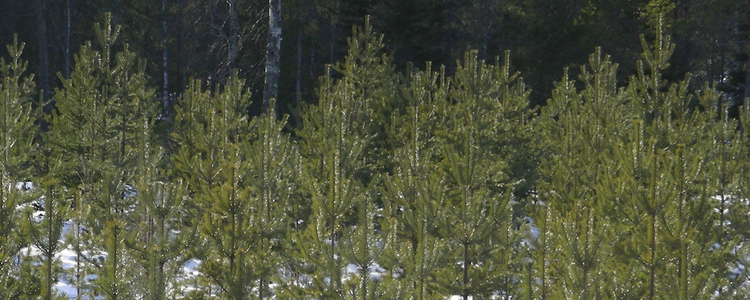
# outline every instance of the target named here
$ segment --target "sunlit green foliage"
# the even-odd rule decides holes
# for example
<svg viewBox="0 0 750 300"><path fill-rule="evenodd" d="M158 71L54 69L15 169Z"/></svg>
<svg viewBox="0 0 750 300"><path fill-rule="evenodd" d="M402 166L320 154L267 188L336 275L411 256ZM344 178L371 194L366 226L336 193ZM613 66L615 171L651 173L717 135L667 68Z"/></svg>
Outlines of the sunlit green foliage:
<svg viewBox="0 0 750 300"><path fill-rule="evenodd" d="M599 47L578 70L564 69L545 107L530 108L530 90L512 66L509 52L503 58L486 59L487 52L468 51L452 70L408 67L400 74L388 49L368 21L348 39L349 49L342 62L327 66L326 75L320 78L317 102L295 107L295 129L270 106L258 116L252 115L251 85L236 74L219 82L193 81L179 98L172 114L158 115L157 102L138 57L117 39L118 28L108 19L97 29L99 46L84 45L76 57L75 69L55 93L56 110L49 118L50 131L36 132L31 80L24 80L19 46L10 47L12 64L2 63L0 118L2 147L0 187L0 297L53 297L51 285L59 277L78 287L80 297L168 299L430 299L447 297L533 299L702 299L746 297L748 278L748 190L750 109L742 108L734 118L723 95L711 84L692 84L690 74L677 81L667 76L675 46L665 32L659 6L670 1L651 1L643 17L654 18L655 35L641 40L642 53L627 81L617 77L619 65ZM17 191L15 183L30 178L45 196L45 219L22 223L20 205L34 193ZM57 242L66 217L72 222L66 240L80 262L61 277L54 256L64 247ZM596 7L582 7L576 27L601 17ZM32 250L42 252L43 263L37 266L27 257ZM180 274L186 261L199 266L189 277ZM38 140L47 159L31 161ZM157 121L168 134L153 132Z"/></svg>
<svg viewBox="0 0 750 300"><path fill-rule="evenodd" d="M36 279L28 276L36 276L31 273L30 259L20 252L23 247L28 246L30 241L21 234L22 210L18 206L29 202L29 192L22 191L23 186L17 187L17 183L27 182L34 175L31 168L33 155L36 148L35 138L38 131L35 121L37 112L33 108L34 81L26 72L27 63L20 58L25 44L15 43L6 47L12 59L8 62L0 58L0 251L0 298L12 298L24 295L31 297L38 294L38 284L33 284Z"/></svg>
<svg viewBox="0 0 750 300"><path fill-rule="evenodd" d="M111 18L107 17L102 25L97 27L98 46L84 45L76 56L76 63L69 79L63 79L63 88L56 91L54 98L58 109L50 118L51 126L48 137L51 156L61 161L54 173L60 184L75 194L73 218L76 228L70 235L71 241L79 255L79 264L74 271L75 283L82 294L88 289L85 274L96 274L92 292L113 300L131 294L126 273L126 248L124 242L129 227L136 217L131 212L137 201L130 192L140 175L139 155L150 137L150 129L158 106L153 97L153 90L147 86L143 62L125 46L122 51L116 52L115 48L120 27L113 24Z"/></svg>

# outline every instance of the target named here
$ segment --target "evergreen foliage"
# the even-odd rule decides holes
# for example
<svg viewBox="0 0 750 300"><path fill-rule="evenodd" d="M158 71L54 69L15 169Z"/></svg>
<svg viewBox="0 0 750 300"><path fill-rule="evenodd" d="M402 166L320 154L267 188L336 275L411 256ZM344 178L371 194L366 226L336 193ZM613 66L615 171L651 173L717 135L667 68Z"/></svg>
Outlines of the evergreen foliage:
<svg viewBox="0 0 750 300"><path fill-rule="evenodd" d="M342 61L328 66L319 83L317 103L299 105L293 131L286 116L280 117L273 98L262 115L252 115L251 85L236 72L221 83L192 81L171 112L159 115L158 101L144 70L145 64L117 38L119 29L109 17L96 29L98 45L85 44L75 57L75 67L53 96L58 109L48 117L49 131L37 131L37 110L45 103L33 103L33 83L20 59L21 45L10 46L11 62L0 61L0 243L0 298L56 298L54 285L60 278L76 286L79 299L432 299L445 297L524 299L696 299L747 298L749 274L748 187L750 108L736 110L714 84L693 85L690 73L677 80L670 68L675 47L665 29L679 24L662 19L672 1L649 1L642 14L655 28L655 34L641 37L642 53L626 81L618 77L620 66L599 47L579 69L565 69L546 106L532 110L531 91L511 66L510 51L502 59L484 60L491 50L469 51L450 73L427 62L423 70L407 64L402 74L368 19L348 40L349 49ZM61 251L75 251L77 264L63 276L56 258ZM601 10L559 6L579 12L580 25L603 17ZM331 1L328 13L336 21L338 9L382 10L364 2L340 9ZM510 18L525 7L487 3ZM36 196L41 218L33 219L27 204ZM182 274L187 262L198 265L195 274ZM395 7L414 5L406 1L387 1ZM36 186L32 191L21 190L28 179ZM465 20L474 13L463 9L458 14Z"/></svg>
<svg viewBox="0 0 750 300"><path fill-rule="evenodd" d="M532 255L535 265L533 275L540 279L539 287L528 281L530 294L548 298L659 298L665 295L678 299L702 299L732 293L723 289L729 278L722 275L733 256L731 250L735 242L724 234L723 209L712 197L726 198L720 168L728 158L725 151L734 147L732 142L736 126L726 119L717 119L716 103L721 103L717 92L707 86L694 94L688 93L688 79L673 84L662 78L674 46L658 27L653 44L643 41L644 51L637 76L632 77L627 88L617 88L616 67L597 50L578 76L583 90L579 91L566 75L554 91L550 104L543 111L542 121L547 131L547 145L552 154L541 169L540 200L534 219L541 221L540 236L534 245L538 252Z"/></svg>
<svg viewBox="0 0 750 300"><path fill-rule="evenodd" d="M599 262L606 260L612 233L604 220L605 214L612 209L614 204L603 200L596 188L604 175L611 171L603 168L607 149L622 134L621 130L628 128L623 108L619 106L615 77L616 67L598 51L590 56L589 65L582 68L580 79L585 89L579 93L567 76L567 71L555 90L550 105L543 110L542 120L548 140L547 150L551 152L541 168L542 178L539 185L540 204L536 207L539 214L533 217L542 225L539 239L533 246L543 253L534 261L539 264L536 271L541 280L539 291L543 298L571 297L592 298L602 297L602 290L607 289L605 269ZM549 264L559 256L565 257L570 264Z"/></svg>
<svg viewBox="0 0 750 300"><path fill-rule="evenodd" d="M391 250L380 263L384 268L391 270L395 286L401 285L400 289L404 291L403 298L428 299L435 296L432 278L433 272L442 262L445 243L434 235L434 222L431 216L435 216L437 207L431 203L440 199L443 193L443 181L437 170L438 149L435 138L435 133L446 105L449 92L444 73L431 72L429 63L424 71L415 71L402 87L401 95L408 105L403 114L396 116L392 122L390 138L397 147L394 152L394 170L384 183L384 199L386 211L391 219L384 230L389 230L392 237L390 243Z"/></svg>
<svg viewBox="0 0 750 300"><path fill-rule="evenodd" d="M11 57L9 63L0 58L0 143L2 143L0 155L0 298L8 298L37 295L33 291L35 285L31 282L33 278L27 277L30 271L29 258L19 252L22 248L29 245L29 240L21 234L22 213L18 206L27 203L30 195L25 190L26 183L33 175L33 155L36 145L35 139L38 131L35 124L37 111L33 109L34 83L31 76L25 74L27 65L21 58L24 44L16 42L6 48Z"/></svg>
<svg viewBox="0 0 750 300"><path fill-rule="evenodd" d="M197 257L202 260L201 271L208 281L209 285L219 287L221 296L229 299L247 299L259 274L252 264L254 259L249 253L260 239L257 231L256 214L251 213L253 202L253 191L251 182L254 174L250 173L246 151L251 133L247 113L250 93L239 78L233 77L230 83L213 94L202 89L199 83L194 83L190 90L180 100L176 109L174 139L180 147L172 158L176 170L187 182L197 209L193 222L198 222L202 243L193 248Z"/></svg>
<svg viewBox="0 0 750 300"><path fill-rule="evenodd" d="M40 251L43 258L42 263L43 280L42 291L43 299L52 300L54 295L53 287L57 281L57 276L61 270L60 266L55 256L62 248L63 244L60 240L63 232L63 224L68 215L69 201L68 202L69 195L53 177L53 179L43 182L41 187L45 193L40 199L43 203L44 213L40 220L34 220L30 215L29 220L28 234L31 238L32 244Z"/></svg>
<svg viewBox="0 0 750 300"><path fill-rule="evenodd" d="M383 134L389 120L395 87L395 78L389 58L382 53L382 37L375 34L367 21L363 30L355 29L349 42L350 50L343 63L334 65L332 69L340 73L342 78L335 81L330 73L321 79L318 104L305 107L301 116L304 126L297 133L302 140L301 149L304 173L302 181L311 198L311 215L305 231L296 245L305 259L309 260L315 267L312 273L312 287L299 289L298 293L315 297L327 297L343 298L352 293L350 297L366 297L375 290L367 291L371 280L367 274L382 250L374 248L379 236L368 230L373 230L377 196L375 192L381 170L388 154ZM358 284L352 286L356 292L349 291L344 285L346 278L344 269L350 262L358 271Z"/></svg>
<svg viewBox="0 0 750 300"><path fill-rule="evenodd" d="M253 215L254 223L248 230L253 231L259 236L259 240L254 247L253 258L255 262L254 267L259 276L258 298L263 299L267 293L270 283L280 281L278 270L284 258L284 254L290 251L288 243L289 232L292 228L290 222L296 223L299 219L295 194L299 187L295 173L299 163L297 146L283 130L286 123L286 117L277 121L275 108L275 100L271 100L269 110L263 115L250 122L252 140L245 155L250 158L248 175L254 179L250 182L252 188L253 202L250 210Z"/></svg>
<svg viewBox="0 0 750 300"><path fill-rule="evenodd" d="M339 248L347 225L353 221L351 217L357 203L367 203L361 198L367 197L366 184L357 176L367 167L363 153L368 144L366 133L367 127L365 110L366 104L356 100L351 95L354 87L343 80L334 85L330 76L322 79L320 91L320 103L304 111L301 117L306 126L298 133L304 142L300 147L304 160L304 179L303 183L311 198L311 214L305 232L300 235L297 246L306 259L316 266L313 275L313 290L303 292L318 297L343 298L345 293L343 270L346 264Z"/></svg>
<svg viewBox="0 0 750 300"><path fill-rule="evenodd" d="M185 186L180 179L171 183L160 166L165 158L163 154L154 147L146 147L146 151L142 151L141 174L134 186L137 205L134 210L138 217L134 219L124 243L128 248L128 255L132 262L131 275L135 284L132 288L145 299L168 299L170 293L169 286L177 286L176 277L180 263L187 259L185 255L195 237L196 227L191 225L187 202L188 198Z"/></svg>
<svg viewBox="0 0 750 300"><path fill-rule="evenodd" d="M510 272L516 267L518 255L516 249L521 239L514 228L512 207L515 200L512 192L516 181L521 179L511 177L510 159L524 144L515 142L506 143L506 138L513 138L507 133L521 131L522 119L509 115L522 114L527 104L527 93L517 74L510 74L507 56L504 65L489 65L477 58L476 52L468 52L456 72L451 83L451 92L444 120L436 135L441 156L438 164L439 170L443 175L445 189L434 205L438 205L437 214L430 216L436 223L437 235L449 242L449 261L458 268L448 267L440 268L438 277L441 287L451 293L462 295L464 299L474 295L485 297L496 291L506 295L513 290L514 280Z"/></svg>
<svg viewBox="0 0 750 300"><path fill-rule="evenodd" d="M84 280L87 266L97 276L93 283L93 292L111 299L126 297L131 291L126 274L126 248L124 242L128 228L135 217L132 213L136 202L130 191L140 175L139 154L145 146L143 134L150 134L150 128L158 106L153 97L153 90L147 87L143 63L126 47L120 52L114 52L119 27L112 24L111 18L107 17L102 25L97 27L98 51L89 44L83 46L75 59L76 63L69 79L61 78L64 87L56 91L54 98L59 108L51 117L49 140L52 156L61 160L61 166L55 175L65 187L76 192L75 215L76 231L71 241L79 254L78 264L85 264L76 268L76 285L82 289L88 285Z"/></svg>

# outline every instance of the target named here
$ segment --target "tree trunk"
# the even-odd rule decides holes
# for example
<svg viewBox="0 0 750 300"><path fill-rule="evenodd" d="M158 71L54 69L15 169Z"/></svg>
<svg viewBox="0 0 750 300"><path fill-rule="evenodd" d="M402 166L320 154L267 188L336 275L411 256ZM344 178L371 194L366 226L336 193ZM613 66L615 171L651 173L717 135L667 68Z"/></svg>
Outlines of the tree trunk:
<svg viewBox="0 0 750 300"><path fill-rule="evenodd" d="M39 77L39 87L42 92L44 99L48 99L49 92L49 74L48 57L46 33L46 25L44 8L46 1L44 0L36 0L36 17L37 29L38 55L39 71L38 69ZM45 113L50 113L50 107L45 107Z"/></svg>
<svg viewBox="0 0 750 300"><path fill-rule="evenodd" d="M66 17L67 21L66 26L65 40L64 59L64 76L67 80L70 78L71 68L71 35L71 5L70 0L66 0Z"/></svg>
<svg viewBox="0 0 750 300"><path fill-rule="evenodd" d="M236 0L229 0L229 12L230 16L229 23L230 21L229 34L228 57L227 67L228 65L228 74L232 74L234 68L235 62L239 48L239 31L238 16L237 9Z"/></svg>
<svg viewBox="0 0 750 300"><path fill-rule="evenodd" d="M168 111L169 100L168 83L168 44L167 35L168 37L167 28L167 0L163 0L162 5L162 42L163 46L162 59L163 76L162 99L162 112L165 116Z"/></svg>
<svg viewBox="0 0 750 300"><path fill-rule="evenodd" d="M45 283L45 292L44 299L48 300L52 300L53 273L54 255L55 249L54 244L57 238L53 236L53 231L54 221L53 217L54 215L52 201L57 201L50 198L45 201L46 211L46 221L46 240L47 244L44 250L45 254L45 265L44 265L46 274Z"/></svg>
<svg viewBox="0 0 750 300"><path fill-rule="evenodd" d="M300 32L297 37L297 55L296 60L297 68L295 84L295 102L293 105L292 113L290 114L295 127L301 125L300 115L300 111L302 100L302 67L303 69L302 60L302 44L303 34L304 33Z"/></svg>
<svg viewBox="0 0 750 300"><path fill-rule="evenodd" d="M80 193L76 192L74 200L75 202L75 208L77 211L75 215L76 220L75 233L75 245L74 245L76 256L75 270L76 284L76 300L81 300L82 294L82 287L81 282L82 278L81 273L82 252L81 245L81 225L80 220L81 212Z"/></svg>
<svg viewBox="0 0 750 300"><path fill-rule="evenodd" d="M468 267L469 269L468 259L469 243L465 240L463 243L463 269L462 292L462 299L464 300L468 300L469 294L468 285L469 281L468 274Z"/></svg>
<svg viewBox="0 0 750 300"><path fill-rule="evenodd" d="M179 38L177 50L178 51L177 58L179 61L179 72L180 76L179 80L181 80L180 84L178 88L178 93L181 94L183 93L188 84L188 79L187 72L188 68L187 63L186 48L186 44L185 42L187 39L185 32L185 24L186 20L185 13L185 4L186 0L178 0L178 14L179 18L176 23L178 27L178 38Z"/></svg>
<svg viewBox="0 0 750 300"><path fill-rule="evenodd" d="M270 100L273 98L277 98L279 76L280 72L279 64L280 58L280 46L282 29L281 0L269 0L269 31L266 58L265 80L264 91L264 95L262 104L262 108L264 112L269 110Z"/></svg>
<svg viewBox="0 0 750 300"><path fill-rule="evenodd" d="M332 21L331 26L330 32L329 51L329 63L332 64L335 62L335 50L334 52L335 46L336 37L338 22L338 17L340 14L339 7L340 9L340 1L336 0L335 7L335 14Z"/></svg>

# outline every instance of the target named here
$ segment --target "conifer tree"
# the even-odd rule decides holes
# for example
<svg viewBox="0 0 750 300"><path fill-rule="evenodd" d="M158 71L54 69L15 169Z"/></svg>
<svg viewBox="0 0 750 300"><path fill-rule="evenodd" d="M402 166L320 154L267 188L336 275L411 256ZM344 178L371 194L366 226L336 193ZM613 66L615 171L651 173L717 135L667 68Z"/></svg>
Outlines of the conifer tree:
<svg viewBox="0 0 750 300"><path fill-rule="evenodd" d="M351 95L352 89L351 85L333 85L330 75L323 78L319 92L319 104L307 107L301 115L305 126L297 133L304 141L300 148L304 159L304 183L311 196L312 213L304 233L298 234L297 245L302 255L317 267L311 275L314 286L294 292L314 297L333 298L343 298L345 293L343 282L343 269L346 264L339 249L342 236L357 198L364 196L365 186L357 176L365 167L363 155L367 142L363 132L368 124L363 122L363 103L355 102Z"/></svg>
<svg viewBox="0 0 750 300"><path fill-rule="evenodd" d="M27 194L16 188L16 182L26 182L32 174L30 167L34 164L31 160L35 147L34 139L37 131L35 123L35 112L32 107L34 86L33 77L25 74L27 63L20 59L25 44L14 41L14 45L6 46L11 59L8 63L4 59L0 59L0 141L2 145L0 155L0 298L12 298L24 294L31 285L25 286L31 278L23 278L30 273L25 273L23 269L30 267L19 251L29 243L21 236L20 225L22 220L18 206L25 203Z"/></svg>
<svg viewBox="0 0 750 300"><path fill-rule="evenodd" d="M750 199L750 191L748 190L750 179L748 171L749 164L748 163L748 151L750 144L750 140L744 138L742 134L738 134L731 144L740 146L741 151L732 155L734 162L739 165L738 178L739 184L734 192L732 203L728 216L733 228L737 228L733 250L737 253L733 261L729 263L729 282L726 287L722 287L722 291L725 295L740 298L746 295L750 292L750 288L744 284L750 277L750 271L745 268L739 267L750 264L750 259L748 259L750 252L750 244L747 237L747 228L750 228L750 220L746 217L750 211L750 206L746 199ZM750 110L746 104L740 107L738 121L740 128L739 133L743 133L750 124Z"/></svg>
<svg viewBox="0 0 750 300"><path fill-rule="evenodd" d="M197 229L195 222L190 222L194 216L187 202L188 197L186 185L179 179L173 180L170 176L168 158L153 131L153 119L145 119L132 126L134 140L140 147L132 149L135 172L140 175L129 183L124 195L135 199L135 204L131 206L133 217L128 220L129 231L124 239L129 262L134 267L129 269L127 275L134 283L132 287L136 294L146 299L168 299L168 285L177 286L176 280L178 264L189 258L184 254L195 237Z"/></svg>
<svg viewBox="0 0 750 300"><path fill-rule="evenodd" d="M280 120L276 119L275 100L271 99L267 112L250 122L252 140L245 154L249 159L249 168L247 176L253 178L250 182L252 189L252 203L250 209L253 218L253 222L248 230L259 236L251 254L255 263L254 268L258 276L258 298L262 299L268 295L269 299L273 294L266 291L271 283L278 280L278 270L283 258L283 253L287 251L288 231L290 227L290 219L295 217L295 208L289 208L298 204L291 199L298 188L295 171L297 167L299 154L296 145L283 130L287 119L286 115Z"/></svg>
<svg viewBox="0 0 750 300"><path fill-rule="evenodd" d="M185 186L181 181L170 182L165 173L163 153L153 147L145 147L141 153L141 176L134 184L135 196L139 200L135 209L139 217L133 221L131 230L126 238L125 243L129 250L128 255L132 258L133 266L131 275L133 279L133 288L137 294L146 299L168 299L168 285L176 286L176 269L180 263L188 258L185 254L194 240L197 228L189 220L192 216L189 212L187 202L188 197Z"/></svg>
<svg viewBox="0 0 750 300"><path fill-rule="evenodd" d="M340 255L349 263L348 268L353 267L355 274L351 274L346 281L347 286L345 299L380 299L386 296L385 291L381 291L376 281L370 273L379 271L377 261L383 254L385 248L389 247L382 231L376 230L378 223L377 212L379 210L374 201L377 191L374 185L378 182L374 182L366 188L362 195L355 198L354 208L356 209L356 223L350 226L344 230L340 244Z"/></svg>
<svg viewBox="0 0 750 300"><path fill-rule="evenodd" d="M54 177L41 183L40 187L44 192L44 196L39 199L43 200L44 214L42 218L38 221L29 216L29 233L33 245L42 253L42 266L43 280L42 291L43 299L54 299L53 286L58 281L57 276L60 271L59 263L55 256L63 246L60 240L63 229L63 224L67 218L67 212L69 205L68 201L69 195Z"/></svg>
<svg viewBox="0 0 750 300"><path fill-rule="evenodd" d="M709 156L699 144L707 137L702 137L715 112L711 108L699 113L690 107L692 100L687 91L688 80L671 84L662 78L663 71L669 66L668 60L674 48L667 36L663 35L660 22L653 45L649 45L642 38L644 47L643 62L638 65L638 73L631 80L628 93L635 102L640 118L636 120L632 138L623 149L630 149L627 154L615 150L616 155L623 157L622 169L627 176L619 179L634 202L623 214L632 233L622 235L623 252L638 262L634 268L637 277L641 277L646 284L642 297L655 298L664 291L672 291L673 296L686 299L707 297L721 284L720 270L725 267L722 261L726 257L729 245L716 239L717 235L707 203L709 196L716 192L709 180L693 175L703 173ZM700 106L714 101L704 96L699 96ZM720 174L708 171L707 176L714 177ZM689 146L693 151L684 152L684 145Z"/></svg>
<svg viewBox="0 0 750 300"><path fill-rule="evenodd" d="M721 145L733 139L735 126L726 120L716 121L718 96L708 85L693 96L688 91L688 79L672 84L662 78L674 46L658 27L654 44L642 42L644 49L643 59L626 89L616 88L615 66L602 59L599 51L590 57L589 65L581 70L579 78L584 89L579 92L565 75L543 113L544 129L552 155L542 169L543 178L540 190L541 204L534 218L544 225L531 253L536 266L528 281L539 279L538 293L542 298L559 297L669 298L684 299L709 298L727 284L722 274L729 260L732 241L721 239L720 213L714 214L711 208L718 208L710 196L733 190L729 184L721 185L721 178L727 178L725 182L735 182L717 172L729 163L730 146ZM534 291L534 285L529 283L530 297Z"/></svg>
<svg viewBox="0 0 750 300"><path fill-rule="evenodd" d="M62 78L62 88L55 93L57 110L52 116L49 137L54 157L60 157L63 163L57 175L63 185L76 192L76 226L75 235L71 241L79 254L75 274L79 295L85 293L80 289L86 286L84 270L89 267L96 276L93 293L112 299L127 297L131 290L126 284L125 259L125 246L126 228L133 218L131 211L136 199L128 192L138 177L137 151L147 146L141 143L142 126L148 126L158 107L153 97L154 91L146 85L145 66L125 45L122 51L115 53L114 49L119 29L107 15L103 24L96 27L99 46L96 51L90 44L83 46L76 57L76 63L69 79Z"/></svg>
<svg viewBox="0 0 750 300"><path fill-rule="evenodd" d="M178 174L188 183L198 210L200 236L203 243L193 248L194 255L201 260L200 270L209 283L208 288L218 287L220 296L230 299L247 299L259 278L269 278L275 259L270 255L271 245L282 219L270 220L279 216L279 209L274 202L284 200L278 197L279 190L269 190L269 186L278 184L272 180L279 177L271 168L276 161L268 161L275 149L266 149L267 153L257 153L252 150L253 133L247 113L250 102L250 94L243 81L234 75L226 86L218 87L215 94L202 90L198 83L194 83L178 103L175 130L172 135L179 147L172 159ZM267 126L265 135L280 134L280 125ZM279 146L273 141L259 139L259 148ZM254 164L251 157L259 155L258 164ZM263 298L263 289L259 289L259 296ZM275 156L273 160L285 158ZM267 175L267 179L257 178ZM269 262L260 262L266 258Z"/></svg>
<svg viewBox="0 0 750 300"><path fill-rule="evenodd" d="M708 88L692 96L688 91L688 80L672 84L661 78L673 47L662 32L658 31L652 47L644 41L644 55L637 76L632 77L628 89L617 89L613 67L597 50L579 76L584 90L577 91L565 76L553 94L553 99L544 111L544 120L553 155L543 169L544 179L539 191L544 203L536 217L544 223L533 257L538 265L536 275L540 280L539 293L542 298L555 297L673 298L690 299L710 297L726 283L720 274L728 262L730 241L718 242L717 221L711 210L711 195L716 193L716 172L709 172L713 148L723 148L704 144L718 145L716 139L725 141L729 136L713 133L709 128L727 126L726 122L714 122L715 111L712 107L719 97Z"/></svg>
<svg viewBox="0 0 750 300"><path fill-rule="evenodd" d="M746 189L747 175L747 136L741 123L746 116L746 112L741 112L739 120L730 116L730 104L727 100L727 96L717 91L715 84L710 85L706 83L701 89L695 92L695 100L703 107L707 108L702 117L704 134L700 140L695 141L695 147L700 149L704 157L699 179L707 195L700 198L709 213L699 214L704 225L701 229L703 241L711 249L702 255L695 257L695 261L711 265L706 269L705 285L719 291L720 296L735 297L743 294L739 287L746 279L738 264L745 264L747 256L740 249L746 248L747 224L747 215L750 210ZM729 269L729 276L711 276L711 272L724 271L727 265ZM693 285L685 288L685 292L693 292ZM691 294L685 293L689 297L696 293Z"/></svg>
<svg viewBox="0 0 750 300"><path fill-rule="evenodd" d="M393 250L380 263L385 269L397 269L400 274L394 274L391 285L401 284L406 291L405 295L414 299L429 299L436 296L434 292L434 282L430 282L432 272L441 262L442 241L434 235L431 217L436 214L436 205L430 204L438 202L444 191L443 182L436 169L439 149L436 149L435 132L447 101L449 87L443 72L439 73L433 72L429 63L423 71L414 72L402 87L401 95L408 104L404 113L393 118L390 138L398 147L395 151L393 174L386 178L384 186L384 199L388 215L393 219L388 223L390 232L394 237L390 243Z"/></svg>
<svg viewBox="0 0 750 300"><path fill-rule="evenodd" d="M675 99L672 103L670 124L664 135L669 144L666 156L664 176L670 181L676 197L665 209L669 217L662 235L674 263L666 267L673 272L666 272L662 278L665 282L663 292L677 299L692 299L713 297L718 290L721 294L724 286L728 284L728 278L722 274L734 256L732 252L738 240L730 236L740 236L730 232L739 228L726 228L724 224L730 217L721 213L722 205L716 198L733 197L737 193L742 164L737 159L741 150L736 123L726 118L716 119L718 106L713 105L720 101L720 94L707 84L693 94L688 92L687 80L673 85L667 92L668 97ZM742 204L732 200L732 208L722 207L730 211L735 208L742 212ZM694 109L695 103L707 108L701 112ZM735 170L727 170L726 165L736 165Z"/></svg>
<svg viewBox="0 0 750 300"><path fill-rule="evenodd" d="M519 118L505 118L505 114L522 113L526 106L528 93L525 89L517 73L511 75L507 55L503 65L489 65L478 59L476 52L469 52L459 65L452 82L450 99L451 105L447 107L445 120L438 136L441 157L440 170L445 179L446 192L438 204L437 214L432 217L436 224L438 235L452 245L448 264L436 275L443 291L461 295L466 300L469 296L480 297L496 292L503 294L513 293L515 288L511 273L518 263L518 254L516 250L520 237L514 229L512 217L513 193L514 183L510 179L509 158L517 145L506 144L506 135L515 130L523 130L518 124L523 124Z"/></svg>
<svg viewBox="0 0 750 300"><path fill-rule="evenodd" d="M344 62L332 66L321 80L318 91L319 103L305 107L302 113L303 128L297 133L302 140L301 151L304 162L304 185L310 194L312 212L305 232L298 235L296 242L302 257L312 262L316 270L311 270L312 286L305 288L291 288L291 293L297 297L302 296L344 298L352 291L345 286L344 266L353 262L360 274L355 277L359 282L354 289L360 292L358 297L374 295L367 287L372 279L365 275L381 253L370 244L378 237L367 231L373 228L373 211L377 195L375 185L388 155L384 133L386 128L396 86L392 63L383 52L382 36L375 34L367 19L363 29L353 29L353 36L348 39L350 48ZM332 69L341 74L342 78L335 81L330 73ZM342 247L351 247L345 256ZM355 229L346 230L350 225Z"/></svg>
<svg viewBox="0 0 750 300"><path fill-rule="evenodd" d="M342 76L341 80L333 85L340 86L346 86L354 108L359 110L359 116L354 119L355 122L366 122L368 126L357 125L359 131L370 139L370 146L365 148L364 158L366 162L369 175L360 174L365 182L377 175L391 170L389 156L391 158L393 146L387 138L387 131L393 115L403 109L404 104L398 101L398 80L392 57L385 53L385 45L383 41L383 35L374 31L369 17L365 17L365 21L362 27L356 26L352 28L352 36L347 38L348 49L343 61L331 65L331 69Z"/></svg>
<svg viewBox="0 0 750 300"><path fill-rule="evenodd" d="M618 93L616 75L617 64L612 64L598 49L589 58L589 64L581 68L580 80L583 90L579 91L575 88L575 82L568 79L566 70L562 79L557 85L549 104L543 111L542 120L550 155L541 168L543 177L539 193L543 203L538 206L534 218L542 227L536 243L532 243L539 255L531 257L537 262L534 274L541 279L537 294L543 298L601 298L607 293L608 285L605 266L601 262L605 261L610 252L612 232L609 228L606 217L612 205L598 187L605 174L612 171L605 169L607 158L606 152L612 143L617 144L629 122L628 112L622 104L622 95Z"/></svg>

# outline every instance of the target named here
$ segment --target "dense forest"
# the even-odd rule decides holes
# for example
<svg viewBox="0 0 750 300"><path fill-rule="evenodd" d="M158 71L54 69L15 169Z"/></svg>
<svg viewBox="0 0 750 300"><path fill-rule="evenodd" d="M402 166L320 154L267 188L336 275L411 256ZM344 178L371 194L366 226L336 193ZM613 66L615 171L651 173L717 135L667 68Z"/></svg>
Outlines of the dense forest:
<svg viewBox="0 0 750 300"><path fill-rule="evenodd" d="M750 108L744 103L750 92L750 2L723 0L548 1L544 0L383 0L219 0L105 1L83 0L8 0L0 4L0 43L8 45L0 64L0 299L743 299L750 298L750 146Z"/></svg>
<svg viewBox="0 0 750 300"><path fill-rule="evenodd" d="M734 101L746 97L748 49L750 39L749 4L744 0L630 0L626 1L576 0L553 1L541 0L283 0L281 14L280 77L278 87L279 109L291 115L303 103L316 103L317 77L324 75L326 65L342 60L348 49L347 39L354 25L363 25L364 15L370 15L374 31L384 34L385 51L392 59L397 71L404 72L410 63L420 67L430 60L434 69L445 65L447 74L452 74L466 50L478 50L478 58L491 61L510 50L514 69L524 75L524 83L531 89L532 107L545 104L564 67L577 73L577 66L586 63L587 56L597 46L621 64L617 75L622 85L636 70L635 63L641 53L640 34L653 34L656 15L664 15L667 29L676 48L664 77L678 81L687 71L698 81L717 82L718 88ZM114 46L119 50L126 44L138 57L146 60L146 72L150 84L162 99L174 99L185 92L192 79L199 79L210 85L225 84L235 70L253 92L253 115L260 114L269 31L269 3L282 1L248 0L6 0L0 3L0 45L11 45L16 33L25 44L24 56L36 78L38 88L47 91L47 99L62 84L57 75L68 77L74 65L74 56L86 41L97 41L94 24L102 21L106 12L111 12L115 23L123 28Z"/></svg>

